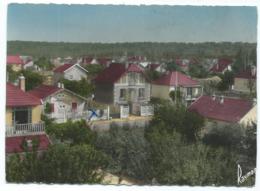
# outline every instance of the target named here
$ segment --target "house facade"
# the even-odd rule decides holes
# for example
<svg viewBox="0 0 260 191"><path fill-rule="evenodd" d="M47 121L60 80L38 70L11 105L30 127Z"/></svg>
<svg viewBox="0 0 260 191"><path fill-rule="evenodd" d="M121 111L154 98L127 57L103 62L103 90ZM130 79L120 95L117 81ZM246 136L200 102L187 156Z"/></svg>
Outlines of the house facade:
<svg viewBox="0 0 260 191"><path fill-rule="evenodd" d="M151 92L151 96L154 97L158 98L171 100L170 95L169 95L171 91L175 91L177 87L180 90L183 103L187 105L191 104L194 101L200 96L203 94L203 89L199 82L190 78L190 77L180 72L176 71L172 71L167 73L158 79L152 82Z"/></svg>
<svg viewBox="0 0 260 191"><path fill-rule="evenodd" d="M68 80L75 81L79 81L83 78L87 79L87 73L88 71L82 67L77 63L78 64L65 64L58 67L54 69L54 77L53 79L55 84L60 80L63 78Z"/></svg>
<svg viewBox="0 0 260 191"><path fill-rule="evenodd" d="M142 69L136 64L127 64L113 63L97 76L94 81L96 86L95 95L95 99L96 101L108 104L121 105L130 104L133 108L135 104L136 105L147 104L150 100L150 85L147 81L145 77Z"/></svg>
<svg viewBox="0 0 260 191"><path fill-rule="evenodd" d="M82 118L80 117L84 117L84 112L86 112L87 108L87 99L69 90L65 89L64 89L63 85L59 83L58 86L41 85L33 90L29 91L30 94L42 100L42 101L44 105L43 113L47 114L48 117L53 118L59 123L60 122L65 122L69 119L74 119L77 117Z"/></svg>
<svg viewBox="0 0 260 191"><path fill-rule="evenodd" d="M239 92L245 93L256 92L256 68L252 68L251 70L242 71L235 76L234 79L234 83L233 90Z"/></svg>
<svg viewBox="0 0 260 191"><path fill-rule="evenodd" d="M25 78L22 76L20 76L19 81L19 86L16 86L8 82L6 85L7 92L6 90L6 136L12 136L23 135L29 133L39 133L44 132L44 124L41 120L42 109L42 105L41 100L25 91Z"/></svg>

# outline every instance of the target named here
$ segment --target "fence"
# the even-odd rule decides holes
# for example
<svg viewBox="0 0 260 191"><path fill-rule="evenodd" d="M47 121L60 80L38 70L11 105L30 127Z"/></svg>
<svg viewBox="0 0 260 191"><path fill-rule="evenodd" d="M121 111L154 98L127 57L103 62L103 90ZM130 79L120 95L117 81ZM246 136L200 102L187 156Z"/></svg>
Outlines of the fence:
<svg viewBox="0 0 260 191"><path fill-rule="evenodd" d="M13 136L30 135L40 134L44 133L45 129L45 124L43 123L38 123L34 124L30 123L31 124L16 124L13 126L7 126L6 129L6 136Z"/></svg>

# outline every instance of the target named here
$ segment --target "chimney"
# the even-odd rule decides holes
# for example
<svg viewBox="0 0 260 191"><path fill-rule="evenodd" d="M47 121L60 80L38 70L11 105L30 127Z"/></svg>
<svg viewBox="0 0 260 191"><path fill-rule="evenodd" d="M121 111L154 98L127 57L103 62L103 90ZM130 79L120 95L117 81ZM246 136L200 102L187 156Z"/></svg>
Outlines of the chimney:
<svg viewBox="0 0 260 191"><path fill-rule="evenodd" d="M128 60L125 64L125 69L128 69L129 65Z"/></svg>
<svg viewBox="0 0 260 191"><path fill-rule="evenodd" d="M64 89L64 85L65 84L61 83L61 88Z"/></svg>
<svg viewBox="0 0 260 191"><path fill-rule="evenodd" d="M57 84L58 89L59 88L61 88L61 83L59 81Z"/></svg>
<svg viewBox="0 0 260 191"><path fill-rule="evenodd" d="M216 99L216 95L214 93L212 96L212 100L215 101Z"/></svg>
<svg viewBox="0 0 260 191"><path fill-rule="evenodd" d="M23 91L25 91L25 78L22 73L19 77L19 88Z"/></svg>
<svg viewBox="0 0 260 191"><path fill-rule="evenodd" d="M224 96L222 94L220 101L221 104L225 103L224 102Z"/></svg>

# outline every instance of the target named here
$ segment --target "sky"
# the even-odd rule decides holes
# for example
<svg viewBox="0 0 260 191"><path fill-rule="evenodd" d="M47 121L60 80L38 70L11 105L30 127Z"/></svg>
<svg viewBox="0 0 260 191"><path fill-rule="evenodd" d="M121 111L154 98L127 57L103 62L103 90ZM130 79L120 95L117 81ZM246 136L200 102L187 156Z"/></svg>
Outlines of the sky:
<svg viewBox="0 0 260 191"><path fill-rule="evenodd" d="M257 11L256 7L242 6L237 7L231 6L222 6L218 7L208 6L159 6L161 5L145 6L109 5L71 5L39 4L10 4L8 7L7 30L7 40L43 41L56 42L101 42L105 43L118 42L217 42L227 41L232 42L257 42Z"/></svg>

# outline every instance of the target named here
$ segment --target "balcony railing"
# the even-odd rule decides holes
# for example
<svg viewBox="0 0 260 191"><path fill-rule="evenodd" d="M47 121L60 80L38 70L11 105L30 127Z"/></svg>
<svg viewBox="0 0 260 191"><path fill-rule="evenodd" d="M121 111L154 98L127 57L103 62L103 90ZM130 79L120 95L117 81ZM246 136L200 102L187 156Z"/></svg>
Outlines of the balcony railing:
<svg viewBox="0 0 260 191"><path fill-rule="evenodd" d="M34 124L30 123L28 124L17 124L13 126L7 126L6 129L6 135L7 137L14 136L30 135L43 134L45 131L45 124L43 123L38 123Z"/></svg>

